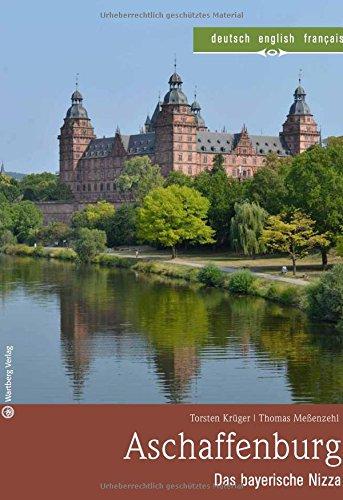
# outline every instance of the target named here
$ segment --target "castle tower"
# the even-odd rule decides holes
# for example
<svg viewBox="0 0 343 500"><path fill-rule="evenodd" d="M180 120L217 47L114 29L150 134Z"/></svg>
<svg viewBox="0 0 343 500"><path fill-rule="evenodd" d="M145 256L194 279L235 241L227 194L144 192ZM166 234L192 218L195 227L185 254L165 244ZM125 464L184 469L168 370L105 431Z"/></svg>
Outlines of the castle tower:
<svg viewBox="0 0 343 500"><path fill-rule="evenodd" d="M301 78L299 78L299 84L294 93L294 101L290 108L289 113L283 127L282 133L280 134L284 140L292 155L300 153L304 151L314 144L320 143L320 134L315 121L308 105L306 102L306 94L304 89L301 84Z"/></svg>
<svg viewBox="0 0 343 500"><path fill-rule="evenodd" d="M170 88L165 96L156 120L155 129L155 162L161 167L163 175L167 175L172 170L177 170L189 175L195 175L197 172L197 154L196 150L197 138L197 125L195 116L191 109L186 96L182 90L182 78L177 73L175 64L175 70L168 81Z"/></svg>
<svg viewBox="0 0 343 500"><path fill-rule="evenodd" d="M195 90L194 97L194 101L191 105L191 110L194 114L196 119L197 130L200 131L206 131L207 129L205 122L202 116L201 115L201 107L198 101L197 100L197 95Z"/></svg>
<svg viewBox="0 0 343 500"><path fill-rule="evenodd" d="M58 137L60 145L60 177L62 181L70 186L74 193L76 190L76 180L75 171L79 161L91 140L96 137L86 110L83 106L83 98L80 92L76 88L71 97L72 105L67 111L63 126L61 128L61 132Z"/></svg>

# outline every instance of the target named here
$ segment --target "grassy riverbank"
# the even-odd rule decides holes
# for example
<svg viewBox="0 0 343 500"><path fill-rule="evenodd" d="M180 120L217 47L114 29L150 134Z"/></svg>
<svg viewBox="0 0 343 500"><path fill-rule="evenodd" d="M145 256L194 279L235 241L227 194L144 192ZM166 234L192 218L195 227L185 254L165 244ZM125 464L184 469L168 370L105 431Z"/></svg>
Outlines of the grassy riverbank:
<svg viewBox="0 0 343 500"><path fill-rule="evenodd" d="M148 259L144 260L131 257L122 257L110 254L101 254L93 259L92 264L108 267L129 268L141 273L158 275L162 277L176 279L199 285L220 288L236 294L257 296L289 306L304 308L306 293L304 287L295 286L283 283L276 283L255 277L249 270L238 270L231 274L225 273L217 267L210 265L200 269L181 264L169 264ZM41 247L33 247L17 244L4 247L3 253L10 255L73 261L77 261L77 254L73 249L65 248L56 248L48 249Z"/></svg>

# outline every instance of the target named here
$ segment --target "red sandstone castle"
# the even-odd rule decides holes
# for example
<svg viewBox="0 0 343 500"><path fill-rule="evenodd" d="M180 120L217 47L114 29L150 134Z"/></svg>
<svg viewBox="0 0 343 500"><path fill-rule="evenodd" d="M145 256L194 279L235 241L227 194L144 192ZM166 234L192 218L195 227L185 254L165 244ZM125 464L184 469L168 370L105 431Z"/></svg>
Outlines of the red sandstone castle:
<svg viewBox="0 0 343 500"><path fill-rule="evenodd" d="M86 109L83 105L83 97L77 89L72 95L72 105L68 110L59 136L60 146L60 172L61 180L70 186L77 202L84 203L105 199L111 202L121 202L115 182L125 161L136 156L146 155L161 168L163 175L167 175L171 170L180 171L188 175L196 175L206 169L210 169L215 155L222 152L225 160L225 167L228 175L242 179L252 176L263 164L268 153L275 153L281 157L300 153L321 140L317 125L305 100L306 95L299 78L299 84L294 93L294 101L278 136L249 135L245 124L240 133L213 132L208 129L201 114L201 108L195 97L194 102L190 105L182 89L182 79L175 70L169 80L169 89L162 102L158 102L152 117L147 117L144 128L139 134L122 135L118 128L114 137L97 139Z"/></svg>

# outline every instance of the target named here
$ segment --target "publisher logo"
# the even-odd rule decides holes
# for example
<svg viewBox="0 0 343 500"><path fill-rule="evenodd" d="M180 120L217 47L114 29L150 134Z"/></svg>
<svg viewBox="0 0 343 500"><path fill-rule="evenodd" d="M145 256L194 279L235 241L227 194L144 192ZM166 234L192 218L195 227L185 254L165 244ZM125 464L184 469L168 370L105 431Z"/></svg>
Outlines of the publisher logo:
<svg viewBox="0 0 343 500"><path fill-rule="evenodd" d="M2 417L6 419L10 419L14 417L15 412L13 407L9 406L4 406L1 411L1 413Z"/></svg>

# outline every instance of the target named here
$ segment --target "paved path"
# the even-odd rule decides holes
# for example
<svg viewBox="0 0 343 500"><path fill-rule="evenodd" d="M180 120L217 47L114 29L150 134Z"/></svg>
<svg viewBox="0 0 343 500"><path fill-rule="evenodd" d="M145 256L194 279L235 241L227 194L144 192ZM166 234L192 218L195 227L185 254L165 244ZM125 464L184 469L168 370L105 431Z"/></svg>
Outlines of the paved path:
<svg viewBox="0 0 343 500"><path fill-rule="evenodd" d="M180 259L179 258L166 260L164 255L152 255L144 254L138 256L138 259L155 259L161 262L171 264L180 265L185 265L191 267L198 268L202 268L211 263L202 264L191 261ZM308 281L301 279L282 276L275 275L266 273L251 271L254 275L267 280L281 282L290 284L295 285L305 286L310 285ZM218 266L223 272L228 273L232 273L237 271L243 268L236 267ZM134 254L129 254L117 252L112 252L116 255L120 257L134 257Z"/></svg>

